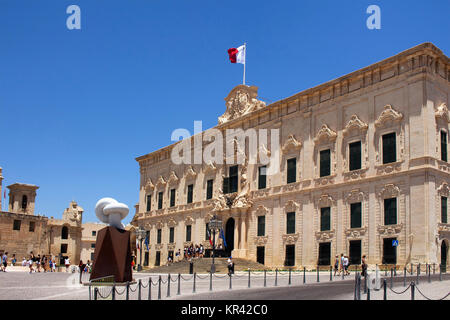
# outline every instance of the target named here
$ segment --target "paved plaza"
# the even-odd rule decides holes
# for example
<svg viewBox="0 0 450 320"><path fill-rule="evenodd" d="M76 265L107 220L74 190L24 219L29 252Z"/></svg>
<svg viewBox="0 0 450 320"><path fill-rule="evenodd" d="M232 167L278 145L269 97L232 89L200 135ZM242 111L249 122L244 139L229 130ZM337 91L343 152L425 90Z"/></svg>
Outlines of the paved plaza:
<svg viewBox="0 0 450 320"><path fill-rule="evenodd" d="M305 299L318 300L353 300L354 294L354 273L344 279L340 276L334 277L330 282L330 272L320 272L318 283L316 272L306 272L303 284L303 272L292 272L290 286L288 271L276 273L268 271L264 282L264 272L251 272L250 277L250 286L247 272L238 272L233 276L230 289L230 279L227 275L221 274L213 275L211 287L209 274L198 274L195 283L195 293L193 293L194 288L193 275L187 274L180 275L180 286L178 290L178 275L171 275L170 287L167 281L169 275L165 274L134 273L135 284L130 285L129 300L138 300L138 280L142 281L141 298L147 300L149 293L148 283L151 279L151 300L181 299L186 300L224 300L228 299L241 300L301 300ZM79 284L79 274L62 272L54 273L31 273L20 271L11 271L6 273L0 272L0 300L86 300L90 298L89 287ZM427 276L421 276L418 288L423 294L431 299L440 299L450 292L450 274L443 275L443 281L439 281L439 275L433 275L429 284ZM388 300L410 299L410 290L401 295L394 294L388 287ZM98 298L111 299L111 287L99 287ZM393 290L399 292L403 291L403 276L399 275L393 281ZM122 286L117 286L116 300L126 300L126 288ZM383 290L371 292L371 300L383 300ZM416 300L426 299L416 290L415 295ZM409 276L407 280L407 285L417 277ZM85 274L82 281L87 283L89 275ZM361 299L365 301L366 297L362 289ZM91 299L95 294L91 290ZM161 275L161 285L158 283ZM445 299L450 301L450 296ZM388 285L390 281L388 276Z"/></svg>

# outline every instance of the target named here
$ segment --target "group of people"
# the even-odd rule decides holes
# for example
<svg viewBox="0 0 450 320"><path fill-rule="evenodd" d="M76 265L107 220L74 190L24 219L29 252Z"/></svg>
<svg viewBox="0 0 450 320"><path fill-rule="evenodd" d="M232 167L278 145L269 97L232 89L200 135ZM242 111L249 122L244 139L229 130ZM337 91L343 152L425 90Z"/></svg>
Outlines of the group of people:
<svg viewBox="0 0 450 320"><path fill-rule="evenodd" d="M29 260L24 257L22 262L22 266L27 266L29 267L29 271L30 275L33 271L36 272L41 272L41 267L43 271L44 272L56 272L56 260L50 256L43 255L42 258L39 253L36 257L33 252L30 252ZM37 268L32 268L35 266Z"/></svg>
<svg viewBox="0 0 450 320"><path fill-rule="evenodd" d="M341 253L340 258L337 254L335 258L334 269L334 276L336 276L336 272L339 276L343 271L344 276L349 275L351 274L348 270L350 263L349 258L348 256ZM361 275L366 277L367 271L366 256L364 255L362 256L361 265Z"/></svg>
<svg viewBox="0 0 450 320"><path fill-rule="evenodd" d="M0 253L0 262L1 266L0 267L0 271L5 272L6 272L7 265L8 261L8 252L3 252L5 253ZM16 262L15 254L13 254L11 261L11 265L14 266Z"/></svg>

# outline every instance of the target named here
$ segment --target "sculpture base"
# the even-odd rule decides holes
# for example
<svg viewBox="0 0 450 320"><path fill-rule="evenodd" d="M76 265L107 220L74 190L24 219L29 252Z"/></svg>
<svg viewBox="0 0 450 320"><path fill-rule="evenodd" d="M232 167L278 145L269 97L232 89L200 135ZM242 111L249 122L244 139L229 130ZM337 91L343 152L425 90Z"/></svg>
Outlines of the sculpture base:
<svg viewBox="0 0 450 320"><path fill-rule="evenodd" d="M132 260L130 242L130 231L120 230L114 227L110 226L102 229L98 232L95 248L94 259L90 280L100 279L105 277L114 276L114 281L118 283L132 282Z"/></svg>

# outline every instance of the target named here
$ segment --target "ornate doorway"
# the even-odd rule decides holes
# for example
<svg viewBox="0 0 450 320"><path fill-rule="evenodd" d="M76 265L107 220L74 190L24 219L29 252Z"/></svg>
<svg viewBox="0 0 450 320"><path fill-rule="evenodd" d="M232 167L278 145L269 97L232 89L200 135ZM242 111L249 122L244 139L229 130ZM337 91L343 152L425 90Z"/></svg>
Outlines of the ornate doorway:
<svg viewBox="0 0 450 320"><path fill-rule="evenodd" d="M226 251L228 256L230 256L232 251L234 248L234 237L235 221L233 218L229 218L227 221L225 231L226 246L227 244Z"/></svg>

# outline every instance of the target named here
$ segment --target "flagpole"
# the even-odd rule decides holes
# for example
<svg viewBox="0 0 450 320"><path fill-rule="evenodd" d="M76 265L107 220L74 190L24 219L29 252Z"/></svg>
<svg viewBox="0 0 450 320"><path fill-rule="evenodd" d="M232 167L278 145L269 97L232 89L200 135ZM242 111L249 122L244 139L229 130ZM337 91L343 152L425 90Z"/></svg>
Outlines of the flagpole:
<svg viewBox="0 0 450 320"><path fill-rule="evenodd" d="M245 86L245 80L246 64L246 43L244 43L244 58L245 56L244 65L243 79L243 83Z"/></svg>

